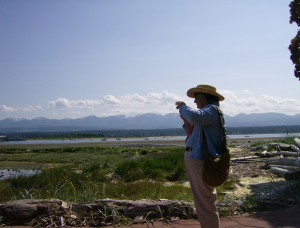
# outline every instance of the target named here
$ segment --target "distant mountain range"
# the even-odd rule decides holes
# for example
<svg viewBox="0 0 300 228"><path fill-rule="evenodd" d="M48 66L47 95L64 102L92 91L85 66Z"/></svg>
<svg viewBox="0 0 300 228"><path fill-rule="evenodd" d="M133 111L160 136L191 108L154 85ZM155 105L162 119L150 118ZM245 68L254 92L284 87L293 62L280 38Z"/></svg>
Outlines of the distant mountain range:
<svg viewBox="0 0 300 228"><path fill-rule="evenodd" d="M0 132L27 131L68 131L101 130L124 129L157 129L180 128L183 123L178 113L172 113L165 115L147 113L149 114L138 115L133 117L129 117L122 115L106 117L88 116L83 118L71 119L67 118L59 120L60 119L49 119L42 117L31 119L20 119L8 118L0 121ZM239 114L233 117L227 116L225 115L227 127L250 127L273 126L277 126L300 125L300 113L293 116L279 113L255 113L253 114Z"/></svg>

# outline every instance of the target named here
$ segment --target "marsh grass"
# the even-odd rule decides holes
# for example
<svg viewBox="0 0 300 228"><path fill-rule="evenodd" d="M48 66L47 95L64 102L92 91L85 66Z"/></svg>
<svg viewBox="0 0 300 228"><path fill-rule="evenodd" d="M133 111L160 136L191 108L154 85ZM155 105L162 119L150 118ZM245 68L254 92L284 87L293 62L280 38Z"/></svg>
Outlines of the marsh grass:
<svg viewBox="0 0 300 228"><path fill-rule="evenodd" d="M188 180L184 171L184 164L183 157L184 149L149 148L145 149L115 148L111 147L73 147L69 148L41 149L34 149L36 150L13 148L0 150L1 160L35 162L49 162L69 165L49 169L45 169L39 174L31 176L20 176L0 181L0 201L3 202L19 199L48 198L57 198L68 201L75 202L85 202L103 198L126 199L144 199L142 198L156 199L161 198L190 200L191 196L190 189L180 185L172 186L164 186L163 182L167 180ZM112 180L107 174L116 173L119 175L117 179ZM75 170L81 170L81 174L74 173Z"/></svg>

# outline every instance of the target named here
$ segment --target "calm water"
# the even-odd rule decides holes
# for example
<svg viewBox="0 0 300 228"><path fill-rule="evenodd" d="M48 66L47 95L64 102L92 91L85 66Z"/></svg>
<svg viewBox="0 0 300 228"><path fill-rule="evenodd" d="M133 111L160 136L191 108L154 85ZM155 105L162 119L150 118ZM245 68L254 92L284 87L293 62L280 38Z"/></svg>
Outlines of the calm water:
<svg viewBox="0 0 300 228"><path fill-rule="evenodd" d="M98 142L102 142L101 139L93 139L92 141L89 139L82 139L74 141L75 140L66 139L64 140L34 140L20 141L0 142L0 145L10 145L14 144L18 145L31 144L64 144L75 143L73 144L79 143ZM176 137L160 137L138 138L121 138L121 140L114 139L110 138L105 141L106 142L118 142L127 141L142 142L146 143L147 142L155 141L180 140L185 140L186 136L180 136ZM288 134L281 133L283 134L260 134L238 135L227 135L230 139L251 138L257 138L278 137L286 137L287 135ZM290 136L300 136L300 133L292 133L288 135Z"/></svg>
<svg viewBox="0 0 300 228"><path fill-rule="evenodd" d="M42 171L40 170L36 170L28 169L30 170L24 169L8 169L4 170L0 170L0 180L2 180L10 177L15 178L13 177L24 176L29 176L40 173Z"/></svg>

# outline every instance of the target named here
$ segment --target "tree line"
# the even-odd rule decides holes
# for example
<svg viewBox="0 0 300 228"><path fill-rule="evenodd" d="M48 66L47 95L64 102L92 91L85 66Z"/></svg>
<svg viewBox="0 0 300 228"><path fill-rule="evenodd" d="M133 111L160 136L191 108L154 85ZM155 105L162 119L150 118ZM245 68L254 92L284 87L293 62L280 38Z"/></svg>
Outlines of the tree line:
<svg viewBox="0 0 300 228"><path fill-rule="evenodd" d="M31 138L58 139L66 138L64 139L73 138L102 138L135 137L143 137L176 136L184 136L186 135L185 131L181 128L173 128L171 129L156 129L152 130L148 129L132 130L107 130L89 131L85 131L47 132L11 132L2 134L10 138L18 137L25 138ZM232 135L255 134L279 134L300 133L300 125L295 125L291 126L276 126L254 127L227 127L227 135Z"/></svg>

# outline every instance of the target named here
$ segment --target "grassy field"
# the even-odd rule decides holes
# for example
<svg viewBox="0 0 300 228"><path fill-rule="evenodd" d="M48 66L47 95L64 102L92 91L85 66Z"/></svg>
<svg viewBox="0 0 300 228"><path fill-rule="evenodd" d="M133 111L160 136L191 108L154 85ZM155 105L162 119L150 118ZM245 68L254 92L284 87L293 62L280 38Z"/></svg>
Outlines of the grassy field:
<svg viewBox="0 0 300 228"><path fill-rule="evenodd" d="M163 148L136 149L113 147L68 147L66 148L44 149L30 149L14 148L0 149L0 161L30 162L60 164L63 165L61 167L43 170L40 174L29 177L23 177L11 178L0 181L0 201L3 202L19 199L36 198L57 198L68 201L77 202L85 202L103 198L126 199L141 199L146 198L155 199L162 198L186 200L192 200L190 189L182 185L187 179L183 158L184 148L177 148L173 149ZM172 182L172 184L166 185L167 182Z"/></svg>

